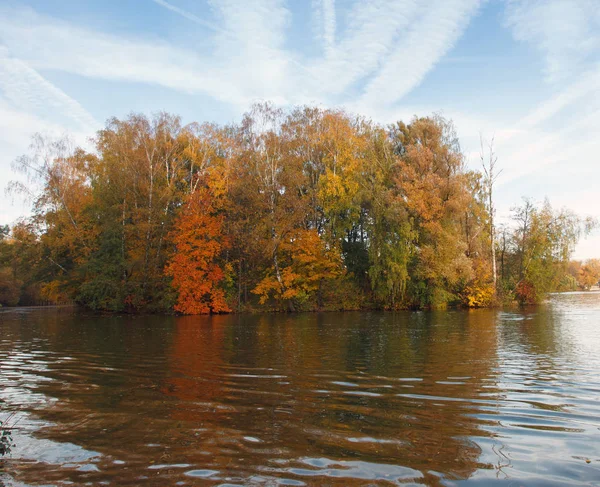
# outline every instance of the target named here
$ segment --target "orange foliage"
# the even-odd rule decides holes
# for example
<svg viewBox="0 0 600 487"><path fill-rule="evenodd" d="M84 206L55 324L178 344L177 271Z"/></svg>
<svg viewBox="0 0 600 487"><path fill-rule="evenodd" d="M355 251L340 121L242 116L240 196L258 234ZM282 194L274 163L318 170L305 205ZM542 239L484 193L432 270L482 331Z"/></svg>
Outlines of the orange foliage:
<svg viewBox="0 0 600 487"><path fill-rule="evenodd" d="M284 241L280 246L281 253L288 265L283 266L281 270L281 281L277 280L272 274L268 274L256 287L252 292L260 296L260 303L264 304L272 296L285 301L294 300L305 301L318 292L323 280L334 279L342 274L341 257L337 249L328 249L325 243L315 230L298 230L289 238Z"/></svg>
<svg viewBox="0 0 600 487"><path fill-rule="evenodd" d="M226 312L231 311L227 304L224 291L220 286L226 275L218 262L221 252L230 245L223 233L223 217L215 211L210 193L203 188L192 195L187 205L176 220L171 234L171 238L177 249L164 271L173 278L172 285L179 292L175 310L184 314L202 314Z"/></svg>
<svg viewBox="0 0 600 487"><path fill-rule="evenodd" d="M538 300L538 296L535 288L531 282L527 280L521 280L517 285L515 290L515 294L520 304L535 304Z"/></svg>

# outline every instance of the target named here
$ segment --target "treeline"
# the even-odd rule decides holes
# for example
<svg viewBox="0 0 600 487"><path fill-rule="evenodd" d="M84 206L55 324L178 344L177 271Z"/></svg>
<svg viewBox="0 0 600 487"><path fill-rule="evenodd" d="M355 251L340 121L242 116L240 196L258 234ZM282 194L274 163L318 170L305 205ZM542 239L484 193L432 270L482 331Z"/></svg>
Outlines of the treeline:
<svg viewBox="0 0 600 487"><path fill-rule="evenodd" d="M589 259L585 261L573 261L569 263L567 275L564 278L560 286L559 290L564 291L590 290L591 288L600 286L600 259Z"/></svg>
<svg viewBox="0 0 600 487"><path fill-rule="evenodd" d="M71 146L68 139L48 140L35 135L31 153L18 159L15 166L27 176L27 184L13 187L33 194L33 216L3 231L0 247L0 303L77 302L95 309L118 311L175 311L187 314L238 311L277 310L437 308L450 305L489 306L501 300L539 301L545 293L563 286L571 254L585 223L567 210L553 210L548 203L538 207L528 200L514 210L514 227L496 229L493 220L493 175L488 166L482 173L467 170L452 123L436 115L384 127L341 111L302 107L285 112L265 103L254 106L238 125L193 124L183 126L178 117L162 113L150 118L140 115L111 120L96 135L94 153Z"/></svg>

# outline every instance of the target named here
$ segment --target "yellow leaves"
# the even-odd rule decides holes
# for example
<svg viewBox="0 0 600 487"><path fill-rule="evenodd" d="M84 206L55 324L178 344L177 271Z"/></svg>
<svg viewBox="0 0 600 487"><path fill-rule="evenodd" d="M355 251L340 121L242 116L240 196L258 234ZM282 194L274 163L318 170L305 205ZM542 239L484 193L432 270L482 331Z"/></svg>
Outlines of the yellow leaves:
<svg viewBox="0 0 600 487"><path fill-rule="evenodd" d="M328 248L315 230L296 230L280 245L279 252L281 256L280 261L285 263L280 270L279 280L275 274L276 270L269 270L267 274L251 292L260 296L260 304L266 304L270 298L274 298L280 301L301 300L307 300L317 292L323 280L335 279L343 273L340 251Z"/></svg>
<svg viewBox="0 0 600 487"><path fill-rule="evenodd" d="M489 263L481 260L474 261L474 277L464 289L461 294L463 305L472 308L488 307L494 304L496 297L494 285L489 267Z"/></svg>
<svg viewBox="0 0 600 487"><path fill-rule="evenodd" d="M482 284L478 285L476 284L466 287L464 293L464 301L467 307L472 308L488 307L492 304L495 296L493 284L489 283L487 284Z"/></svg>
<svg viewBox="0 0 600 487"><path fill-rule="evenodd" d="M582 265L578 271L577 280L580 286L584 289L589 290L593 286L598 285L600 278L600 259L590 259Z"/></svg>
<svg viewBox="0 0 600 487"><path fill-rule="evenodd" d="M272 293L276 293L279 289L279 283L273 276L269 274L262 280L259 283L251 292L260 296L259 301L261 305L266 303L269 299Z"/></svg>
<svg viewBox="0 0 600 487"><path fill-rule="evenodd" d="M41 288L41 297L55 304L62 303L69 301L69 295L61 289L61 282L57 280L54 280L45 284Z"/></svg>
<svg viewBox="0 0 600 487"><path fill-rule="evenodd" d="M318 192L319 198L322 202L325 214L330 218L334 218L334 215L350 210L357 204L357 198L359 190L359 174L367 144L367 139L365 135L360 133L358 129L349 117L342 112L325 112L323 119L323 126L320 134L320 145L323 149L323 173L320 178Z"/></svg>

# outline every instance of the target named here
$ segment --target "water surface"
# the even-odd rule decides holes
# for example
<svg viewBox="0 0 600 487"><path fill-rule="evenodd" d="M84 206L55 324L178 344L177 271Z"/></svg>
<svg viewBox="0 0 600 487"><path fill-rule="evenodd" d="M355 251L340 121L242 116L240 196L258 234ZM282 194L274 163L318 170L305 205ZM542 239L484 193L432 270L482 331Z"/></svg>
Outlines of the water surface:
<svg viewBox="0 0 600 487"><path fill-rule="evenodd" d="M199 317L157 317L99 316L71 309L9 310L0 314L0 420L13 411L15 449L1 466L0 485L321 485L344 486L391 485L497 485L501 486L600 485L600 292L554 295L547 304L532 309L396 313L364 313Z"/></svg>

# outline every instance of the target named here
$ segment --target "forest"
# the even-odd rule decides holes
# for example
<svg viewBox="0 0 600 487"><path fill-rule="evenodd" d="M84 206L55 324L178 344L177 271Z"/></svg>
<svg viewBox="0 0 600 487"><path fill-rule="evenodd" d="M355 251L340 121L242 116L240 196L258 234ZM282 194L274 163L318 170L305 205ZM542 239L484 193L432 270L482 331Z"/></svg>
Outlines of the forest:
<svg viewBox="0 0 600 487"><path fill-rule="evenodd" d="M240 123L223 126L208 123L183 125L179 117L161 112L151 117L133 114L122 120L113 118L93 137L93 151L76 147L68 137L52 139L35 134L29 153L15 160L15 167L22 175L21 182L13 182L10 190L27 195L32 201L32 215L0 230L0 305L18 305L76 303L92 309L116 312L172 312L191 314L239 312L381 309L431 309L451 306L484 307L513 302L524 304L540 302L549 291L587 289L600 279L600 261L571 262L576 241L596 224L567 210L525 199L513 208L511 225L496 225L493 192L498 171L492 145L481 150L481 171L468 170L452 122L437 115L384 126L340 110L304 107L282 110L264 102L253 106Z"/></svg>

